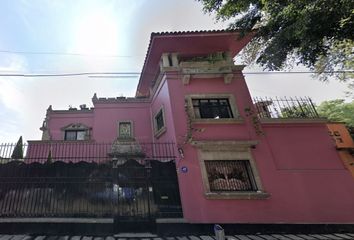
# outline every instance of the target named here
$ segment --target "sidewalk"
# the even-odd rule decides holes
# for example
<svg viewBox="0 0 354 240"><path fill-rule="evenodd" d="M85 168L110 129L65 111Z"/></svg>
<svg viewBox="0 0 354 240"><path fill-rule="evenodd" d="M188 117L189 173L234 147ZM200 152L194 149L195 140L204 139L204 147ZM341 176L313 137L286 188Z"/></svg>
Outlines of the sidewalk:
<svg viewBox="0 0 354 240"><path fill-rule="evenodd" d="M103 236L99 237L95 236L60 236L48 235L44 236L30 235L0 235L0 240L215 240L215 236L204 235L198 236L192 235L188 236L160 237L156 235L148 233L123 233L109 236ZM247 235L236 235L226 236L226 240L339 240L354 239L354 233L333 233L331 234L287 234Z"/></svg>

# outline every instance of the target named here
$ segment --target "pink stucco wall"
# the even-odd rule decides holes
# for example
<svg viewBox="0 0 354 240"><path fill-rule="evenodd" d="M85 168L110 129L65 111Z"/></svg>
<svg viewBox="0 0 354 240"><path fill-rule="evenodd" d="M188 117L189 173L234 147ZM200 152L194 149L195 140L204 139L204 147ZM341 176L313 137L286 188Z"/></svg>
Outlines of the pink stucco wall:
<svg viewBox="0 0 354 240"><path fill-rule="evenodd" d="M67 111L66 113L54 112L49 112L48 127L50 132L51 140L64 140L64 131L61 129L71 124L76 123L80 123L86 125L87 127L91 127L93 126L94 116L92 112L74 111Z"/></svg>
<svg viewBox="0 0 354 240"><path fill-rule="evenodd" d="M184 153L184 158L177 154L176 168L179 184L184 217L188 222L199 223L354 223L354 183L349 171L345 169L327 132L325 123L314 122L296 123L260 123L264 135L257 135L251 119L245 112L245 108L253 108L253 104L245 81L240 71L235 71L231 84L225 84L223 78L192 78L188 84L184 85L178 72L168 70L154 93L145 101L95 101L93 113L81 113L49 114L49 126L53 140L63 140L61 128L72 123L82 123L93 128L92 140L99 142L113 142L117 137L117 121L132 121L134 126L134 137L139 141L165 142L174 140ZM186 142L188 120L185 111L185 96L193 94L233 94L238 112L243 122L223 124L194 124L193 128L202 131L193 131L193 140L226 141L224 140L242 141L249 140L259 142L251 152L257 167L264 190L271 195L266 199L249 200L225 199L206 199L204 190L198 153L196 148ZM224 32L222 36L205 38L201 33L190 42L191 35L176 37L168 35L168 39L158 36L151 44L138 87L138 92L147 94L152 81L151 76L155 76L161 57L161 53L166 52L203 53L210 51L230 51L236 53L247 43L238 44L233 35ZM166 131L156 139L154 135L154 116L163 106L165 114ZM182 172L181 167L186 167L188 171Z"/></svg>
<svg viewBox="0 0 354 240"><path fill-rule="evenodd" d="M195 128L203 128L202 132L193 132L193 140L258 140L258 144L252 151L265 191L271 195L268 199L258 200L213 199L209 200L205 198L197 149L188 144L183 145L185 158L177 163L177 168L184 215L188 222L199 223L321 223L354 223L354 206L351 202L354 198L354 182L351 178L349 173L344 167L329 136L324 123L313 123L293 124L289 123L269 124L262 124L262 129L266 136L257 136L249 118L245 114L244 109L252 105L251 99L243 77L238 75L231 84L225 85L222 79L192 79L189 85L184 86L181 81L173 78L167 79L171 101L171 106L177 140L186 134L187 120L184 114L184 98L186 94L207 93L232 93L235 97L238 110L245 123L225 124L194 124ZM188 168L188 172L183 174L180 170L182 166Z"/></svg>
<svg viewBox="0 0 354 240"><path fill-rule="evenodd" d="M152 99L151 105L152 119L156 115L161 108L163 108L165 120L166 130L164 133L159 136L154 136L154 141L157 142L168 142L172 141L175 142L177 141L175 131L175 127L174 125L176 121L173 118L172 111L172 107L173 101L170 97L170 94L168 86L168 82L164 79L161 83ZM155 135L155 129L153 134Z"/></svg>
<svg viewBox="0 0 354 240"><path fill-rule="evenodd" d="M113 142L118 136L118 121L132 121L133 125L133 135L136 140L144 142L152 142L152 132L150 112L150 103L138 102L139 103L124 102L119 103L99 103L95 104L94 114L93 133L93 139L98 142Z"/></svg>
<svg viewBox="0 0 354 240"><path fill-rule="evenodd" d="M231 84L225 84L222 78L208 79L192 79L188 85L183 85L181 79L175 77L176 73L171 72L166 74L150 101L140 102L100 102L94 104L95 108L92 113L68 113L62 114L53 112L48 123L53 140L63 140L63 134L60 129L72 123L82 123L93 128L92 141L101 142L112 142L118 137L117 126L118 121L132 121L134 126L134 137L140 142L175 142L185 152L182 160L177 153L176 169L178 177L184 217L188 222L201 223L354 223L354 206L351 202L354 198L354 183L348 171L344 167L331 140L328 135L325 123L262 123L262 129L264 136L257 135L250 119L246 115L244 109L253 105L245 82L241 74L236 74ZM219 124L193 124L194 128L204 131L193 131L193 140L255 140L259 142L252 151L252 155L256 163L264 190L271 195L268 199L251 200L221 199L206 199L204 191L198 154L196 148L185 142L187 131L187 116L185 112L185 96L191 94L217 94L215 93L231 94L235 97L235 101L238 112L242 119L243 123ZM164 108L166 131L157 138L154 136L153 117L162 107ZM183 166L188 168L187 174L180 171ZM44 148L36 142L36 148ZM48 156L42 155L43 160ZM54 149L52 153L56 154Z"/></svg>

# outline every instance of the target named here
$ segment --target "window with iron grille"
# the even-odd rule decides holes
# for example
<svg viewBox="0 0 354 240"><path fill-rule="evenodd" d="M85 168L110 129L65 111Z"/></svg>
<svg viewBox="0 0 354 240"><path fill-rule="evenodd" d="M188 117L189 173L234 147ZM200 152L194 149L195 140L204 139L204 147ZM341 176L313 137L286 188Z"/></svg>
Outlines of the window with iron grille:
<svg viewBox="0 0 354 240"><path fill-rule="evenodd" d="M194 99L193 97L192 102L194 113L195 118L204 119L212 119L229 118L233 118L233 114L231 108L230 103L228 98L202 98Z"/></svg>
<svg viewBox="0 0 354 240"><path fill-rule="evenodd" d="M257 187L252 171L249 160L209 160L205 162L206 171L210 189L211 192L226 191L257 191Z"/></svg>
<svg viewBox="0 0 354 240"><path fill-rule="evenodd" d="M65 133L64 140L85 140L86 134L86 130L66 130Z"/></svg>

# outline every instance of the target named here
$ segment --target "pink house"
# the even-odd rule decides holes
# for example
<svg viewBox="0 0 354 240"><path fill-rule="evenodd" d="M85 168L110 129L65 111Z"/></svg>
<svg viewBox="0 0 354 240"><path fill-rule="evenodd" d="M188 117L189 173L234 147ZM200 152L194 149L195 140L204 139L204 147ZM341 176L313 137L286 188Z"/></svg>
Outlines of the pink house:
<svg viewBox="0 0 354 240"><path fill-rule="evenodd" d="M38 158L70 162L89 161L104 163L116 162L117 169L129 159L134 159L141 164L145 162L173 163L173 171L166 178L175 181L177 202L183 211L178 217L189 223L314 223L354 224L354 182L349 171L344 166L326 127L326 120L319 118L310 99L258 99L252 100L242 73L244 66L234 64L233 59L250 40L252 35L240 38L240 32L224 31L183 32L152 33L135 98L102 98L95 94L92 99L93 109L82 105L80 109L56 110L49 107L42 127L43 135L42 141L30 141L26 161L33 162ZM150 203L168 201L172 196L155 193L156 188L147 185L146 191L151 193ZM118 211L117 215L125 213ZM48 150L50 145L50 158Z"/></svg>

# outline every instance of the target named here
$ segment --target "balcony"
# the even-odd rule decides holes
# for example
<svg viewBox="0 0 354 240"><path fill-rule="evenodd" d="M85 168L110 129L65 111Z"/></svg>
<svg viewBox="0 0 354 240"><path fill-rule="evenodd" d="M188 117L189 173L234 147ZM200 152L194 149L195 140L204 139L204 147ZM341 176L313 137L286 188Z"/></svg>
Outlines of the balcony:
<svg viewBox="0 0 354 240"><path fill-rule="evenodd" d="M256 96L253 100L256 111L259 118L262 122L272 121L277 119L281 121L291 120L292 121L305 121L322 120L317 113L316 108L312 101L309 97L299 98L298 97L292 98L271 98L265 97L261 98Z"/></svg>

